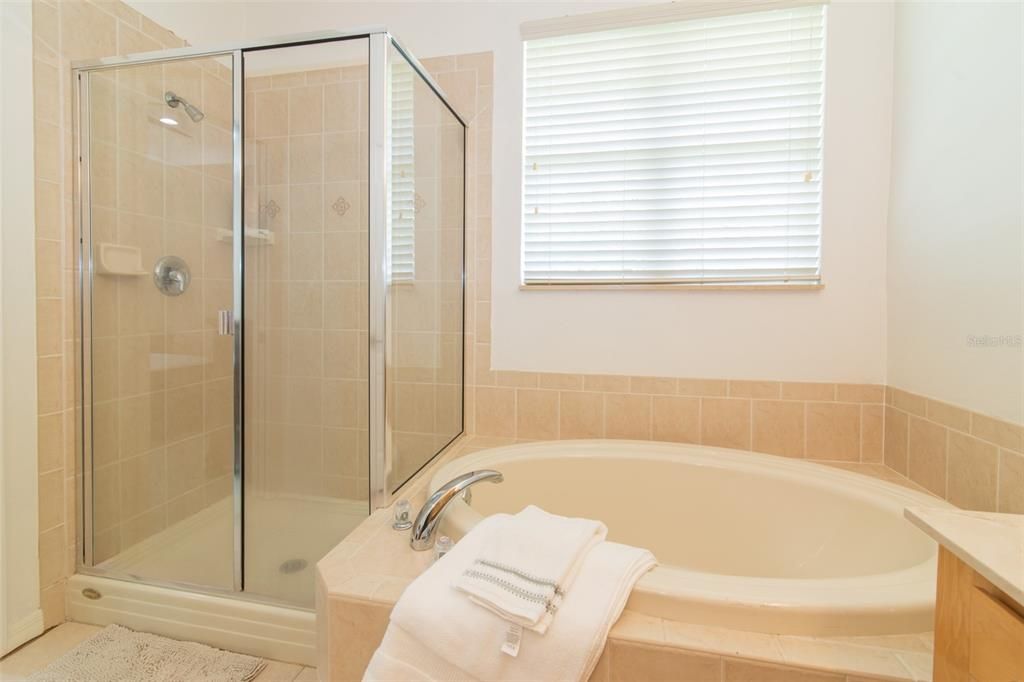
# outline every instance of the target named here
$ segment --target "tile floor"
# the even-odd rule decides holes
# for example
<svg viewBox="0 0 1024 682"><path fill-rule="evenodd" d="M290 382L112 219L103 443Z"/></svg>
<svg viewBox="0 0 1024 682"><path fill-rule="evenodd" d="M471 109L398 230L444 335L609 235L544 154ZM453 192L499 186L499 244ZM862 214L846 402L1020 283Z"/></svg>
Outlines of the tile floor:
<svg viewBox="0 0 1024 682"><path fill-rule="evenodd" d="M0 661L0 679L4 682L13 682L24 679L74 647L100 630L97 626L68 622L46 632L41 636L19 648ZM316 669L295 664L268 660L265 669L255 678L255 682L317 682Z"/></svg>

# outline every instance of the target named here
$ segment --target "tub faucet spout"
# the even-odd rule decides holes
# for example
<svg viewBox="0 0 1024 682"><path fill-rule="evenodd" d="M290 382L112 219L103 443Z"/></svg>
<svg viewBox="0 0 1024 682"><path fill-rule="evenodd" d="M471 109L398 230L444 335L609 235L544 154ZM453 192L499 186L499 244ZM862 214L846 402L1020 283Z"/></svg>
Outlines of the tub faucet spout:
<svg viewBox="0 0 1024 682"><path fill-rule="evenodd" d="M493 470L477 470L461 475L444 484L428 498L416 517L411 530L410 544L413 550L420 551L427 550L434 546L435 534L441 518L449 503L473 485L481 481L502 482L503 476L500 472Z"/></svg>

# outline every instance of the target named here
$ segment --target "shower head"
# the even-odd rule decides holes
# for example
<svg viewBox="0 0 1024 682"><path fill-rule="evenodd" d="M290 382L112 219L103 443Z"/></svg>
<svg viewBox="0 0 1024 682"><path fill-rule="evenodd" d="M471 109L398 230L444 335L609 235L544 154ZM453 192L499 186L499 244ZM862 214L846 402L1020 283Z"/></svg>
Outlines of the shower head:
<svg viewBox="0 0 1024 682"><path fill-rule="evenodd" d="M197 123L203 119L205 115L201 110L183 98L179 96L172 91L167 91L164 98L167 105L173 108L177 108L180 104L192 121Z"/></svg>

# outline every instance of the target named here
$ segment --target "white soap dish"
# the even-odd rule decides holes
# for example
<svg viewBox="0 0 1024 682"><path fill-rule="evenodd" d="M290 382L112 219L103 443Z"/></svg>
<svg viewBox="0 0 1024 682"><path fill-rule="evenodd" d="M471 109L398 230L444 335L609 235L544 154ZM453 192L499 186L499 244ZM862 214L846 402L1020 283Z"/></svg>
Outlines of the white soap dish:
<svg viewBox="0 0 1024 682"><path fill-rule="evenodd" d="M98 257L95 262L96 269L100 273L109 275L126 276L143 276L151 273L143 269L141 259L141 250L137 247L108 243L100 243Z"/></svg>

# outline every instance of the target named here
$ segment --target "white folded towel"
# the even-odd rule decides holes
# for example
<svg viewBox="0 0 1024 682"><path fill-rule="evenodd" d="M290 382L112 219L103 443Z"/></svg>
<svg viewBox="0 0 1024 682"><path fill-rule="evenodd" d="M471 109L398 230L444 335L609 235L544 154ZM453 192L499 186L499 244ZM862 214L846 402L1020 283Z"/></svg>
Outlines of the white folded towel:
<svg viewBox="0 0 1024 682"><path fill-rule="evenodd" d="M455 587L470 595L474 602L493 611L505 619L542 634L546 631L565 594L571 586L588 552L607 537L607 527L599 521L553 515L531 505L504 522L499 532L490 533L473 564L456 580Z"/></svg>
<svg viewBox="0 0 1024 682"><path fill-rule="evenodd" d="M572 590L566 593L558 614L544 635L524 630L516 657L501 652L509 633L510 623L493 612L476 605L453 587L453 582L476 560L488 539L508 522L509 515L494 515L483 520L442 559L431 566L406 589L392 612L388 629L363 678L368 682L404 682L469 680L494 681L498 680L580 682L588 679L604 647L609 630L619 616L636 581L656 563L650 551L602 541L589 552L578 571Z"/></svg>

